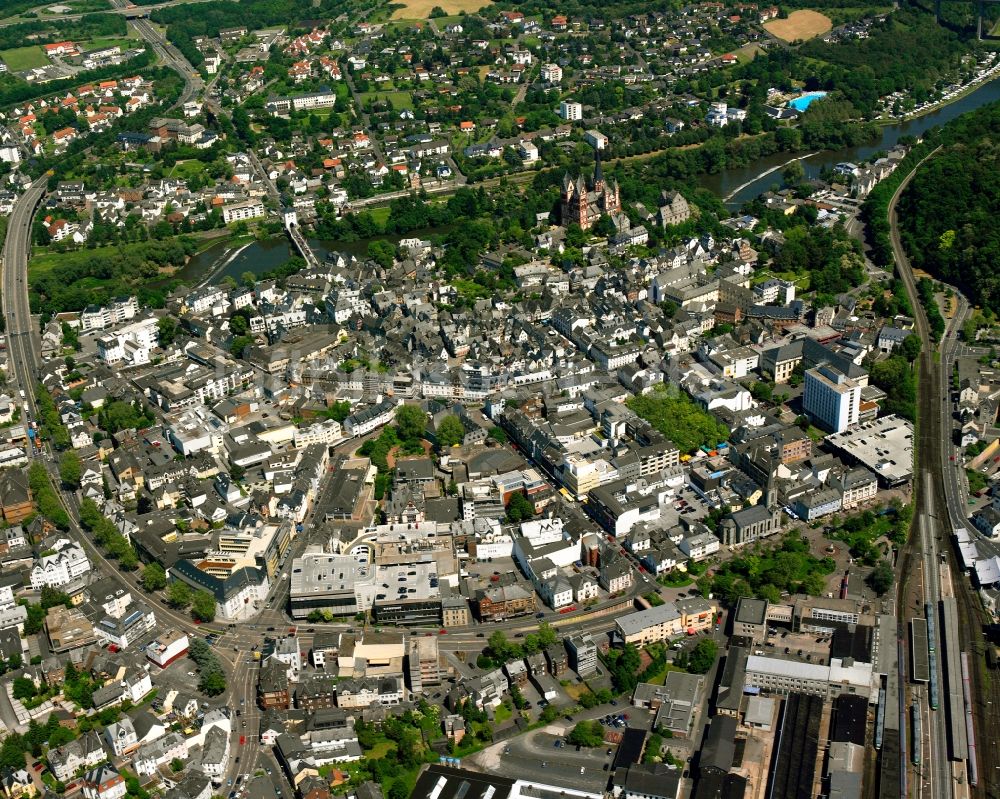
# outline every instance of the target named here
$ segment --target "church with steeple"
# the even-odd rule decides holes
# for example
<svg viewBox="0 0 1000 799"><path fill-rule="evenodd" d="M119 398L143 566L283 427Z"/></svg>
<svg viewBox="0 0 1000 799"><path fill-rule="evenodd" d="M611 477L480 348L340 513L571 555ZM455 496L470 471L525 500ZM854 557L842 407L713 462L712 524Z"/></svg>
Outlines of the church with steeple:
<svg viewBox="0 0 1000 799"><path fill-rule="evenodd" d="M563 180L561 203L561 219L564 226L576 222L585 230L591 228L604 214L611 215L620 213L622 209L618 184L613 180L605 181L601 167L600 150L595 150L595 165L592 180L588 186L582 175L575 180L566 175Z"/></svg>

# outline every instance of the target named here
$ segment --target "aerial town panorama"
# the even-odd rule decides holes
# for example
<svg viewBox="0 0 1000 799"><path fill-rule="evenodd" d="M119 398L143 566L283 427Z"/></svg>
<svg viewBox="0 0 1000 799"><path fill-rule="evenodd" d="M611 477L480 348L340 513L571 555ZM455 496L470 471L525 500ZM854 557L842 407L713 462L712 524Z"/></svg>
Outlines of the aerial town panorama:
<svg viewBox="0 0 1000 799"><path fill-rule="evenodd" d="M935 0L691 0L3 0L0 20L0 799L983 799L1000 795L1000 4Z"/></svg>

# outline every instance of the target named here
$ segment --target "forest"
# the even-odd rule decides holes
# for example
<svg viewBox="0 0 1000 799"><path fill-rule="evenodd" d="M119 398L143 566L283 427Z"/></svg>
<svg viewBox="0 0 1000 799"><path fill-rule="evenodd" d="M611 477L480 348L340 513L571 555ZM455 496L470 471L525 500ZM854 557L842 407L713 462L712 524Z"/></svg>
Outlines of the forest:
<svg viewBox="0 0 1000 799"><path fill-rule="evenodd" d="M167 288L163 285L157 286L157 278L166 283L160 269L181 266L198 249L195 238L180 236L164 241L153 241L63 254L48 268L32 276L30 282L30 296L32 311L36 313L52 313L57 311L79 311L91 304L103 305L116 295L136 293L140 303L162 308Z"/></svg>
<svg viewBox="0 0 1000 799"><path fill-rule="evenodd" d="M958 118L942 129L939 138L943 148L920 167L899 200L897 211L903 245L914 267L961 288L973 302L996 313L1000 310L1000 232L996 222L1000 209L1000 104L994 104Z"/></svg>

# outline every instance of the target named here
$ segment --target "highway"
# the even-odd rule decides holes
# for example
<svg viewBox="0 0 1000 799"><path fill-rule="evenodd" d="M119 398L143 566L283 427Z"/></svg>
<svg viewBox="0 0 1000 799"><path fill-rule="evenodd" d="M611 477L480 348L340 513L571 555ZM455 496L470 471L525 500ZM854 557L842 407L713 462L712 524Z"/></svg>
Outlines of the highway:
<svg viewBox="0 0 1000 799"><path fill-rule="evenodd" d="M153 11L175 5L191 4L208 2L212 0L165 0L164 2L153 5L137 6L128 7L124 2L115 2L113 6L99 13L116 13L124 15L128 20L146 16ZM41 16L42 21L64 22L78 20L86 14L97 13L92 11L82 13ZM0 21L0 28L27 22L33 22L38 20L22 18L24 11L21 15ZM44 10L51 7L52 3L42 3L33 11L43 14Z"/></svg>
<svg viewBox="0 0 1000 799"><path fill-rule="evenodd" d="M195 98L204 89L204 83L199 74L180 52L165 40L156 28L145 18L134 18L130 22L143 39L150 44L162 62L181 74L185 83L182 93L175 105L179 106ZM114 0L120 4L124 0Z"/></svg>
<svg viewBox="0 0 1000 799"><path fill-rule="evenodd" d="M919 574L920 600L933 602L936 609L940 594L943 567L958 603L961 650L975 654L983 621L981 607L966 576L956 567L953 553L943 566L938 553L950 553L948 543L953 527L964 526L964 500L957 469L952 461L950 388L951 363L956 351L956 336L968 313L968 303L959 293L957 309L946 330L940 347L931 340L926 313L920 304L912 269L901 242L896 211L898 200L920 164L899 185L888 206L894 262L913 306L916 329L923 345L919 359L918 408L914 483L918 500L914 532L899 559L898 607L905 618L917 614L908 577ZM966 782L964 763L954 764L948 760L948 732L943 700L939 711L930 714L929 757L924 759L926 770L915 775L914 786L917 796L941 799L954 796L978 795ZM981 681L983 658L973 656L973 695L978 697L975 715L976 736L981 739L985 725L995 723L985 711L984 692L996 693L996 681ZM945 660L941 657L939 673L943 692L945 678ZM993 774L993 765L980 764L980 772ZM924 703L927 697L912 693L913 698Z"/></svg>

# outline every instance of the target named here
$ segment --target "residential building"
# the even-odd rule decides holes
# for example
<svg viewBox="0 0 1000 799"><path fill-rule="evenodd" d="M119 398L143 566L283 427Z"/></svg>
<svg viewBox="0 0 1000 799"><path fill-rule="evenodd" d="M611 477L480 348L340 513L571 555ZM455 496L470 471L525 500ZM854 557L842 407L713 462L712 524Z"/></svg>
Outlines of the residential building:
<svg viewBox="0 0 1000 799"><path fill-rule="evenodd" d="M85 773L81 781L84 799L121 799L128 793L124 778L113 766L106 764L95 768Z"/></svg>

